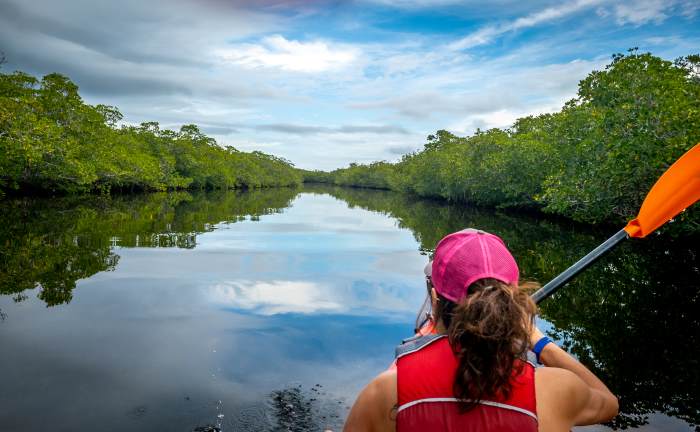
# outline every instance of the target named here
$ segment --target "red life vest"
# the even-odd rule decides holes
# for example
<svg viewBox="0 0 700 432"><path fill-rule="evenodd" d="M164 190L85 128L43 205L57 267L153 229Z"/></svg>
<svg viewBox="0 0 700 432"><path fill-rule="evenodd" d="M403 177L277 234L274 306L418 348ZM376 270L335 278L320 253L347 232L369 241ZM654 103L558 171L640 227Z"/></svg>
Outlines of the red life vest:
<svg viewBox="0 0 700 432"><path fill-rule="evenodd" d="M453 388L454 378L458 362L446 336L433 334L416 338L397 347L397 384L398 395L397 432L428 431L501 431L536 432L538 428L536 409L534 366L530 363L523 360L521 372L512 376L512 390L509 398L498 397L482 401L475 407L463 413L459 409L459 400L454 397Z"/></svg>

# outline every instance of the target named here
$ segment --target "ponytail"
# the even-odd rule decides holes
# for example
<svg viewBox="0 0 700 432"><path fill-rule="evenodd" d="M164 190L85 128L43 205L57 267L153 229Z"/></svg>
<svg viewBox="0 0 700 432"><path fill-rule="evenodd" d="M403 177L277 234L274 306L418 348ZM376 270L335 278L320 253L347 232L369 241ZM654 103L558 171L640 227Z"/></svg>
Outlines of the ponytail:
<svg viewBox="0 0 700 432"><path fill-rule="evenodd" d="M537 308L525 289L516 289L496 279L487 278L476 281L468 288L466 297L458 304L440 297L436 311L436 321L440 319L447 330L450 343L458 359L458 365L453 386L453 391L456 398L463 401L462 409L469 410L482 400L494 397L508 398L512 389L511 380L512 376L519 373L523 365L518 359L524 358L529 346L529 335Z"/></svg>

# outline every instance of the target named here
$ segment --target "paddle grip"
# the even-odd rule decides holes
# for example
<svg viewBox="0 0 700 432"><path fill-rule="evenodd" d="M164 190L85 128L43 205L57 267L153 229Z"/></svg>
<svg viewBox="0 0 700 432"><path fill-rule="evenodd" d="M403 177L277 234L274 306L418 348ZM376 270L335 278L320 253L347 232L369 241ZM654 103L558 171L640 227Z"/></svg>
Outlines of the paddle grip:
<svg viewBox="0 0 700 432"><path fill-rule="evenodd" d="M593 250L555 278L533 294L532 298L537 305L550 296L580 272L589 266L614 247L623 240L629 237L628 233L622 229Z"/></svg>

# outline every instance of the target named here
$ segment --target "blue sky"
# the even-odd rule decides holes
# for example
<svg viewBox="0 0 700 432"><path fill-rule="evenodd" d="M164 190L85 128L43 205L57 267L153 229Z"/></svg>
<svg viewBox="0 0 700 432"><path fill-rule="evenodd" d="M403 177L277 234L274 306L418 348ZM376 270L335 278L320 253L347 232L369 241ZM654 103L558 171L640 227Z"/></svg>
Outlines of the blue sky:
<svg viewBox="0 0 700 432"><path fill-rule="evenodd" d="M608 63L611 55L634 46L668 59L700 51L700 0L654 0L620 1L599 0L529 1L494 0L488 3L453 0L261 1L187 0L152 2L125 0L118 2L0 0L0 47L9 61L4 70L21 69L37 75L58 71L74 79L88 102L118 105L128 123L154 120L171 129L194 122L220 142L246 151L260 150L288 158L302 168L333 169L354 161L395 160L407 152L421 148L427 135L440 128L465 136L478 128L507 127L518 117L557 110L575 94L579 80Z"/></svg>

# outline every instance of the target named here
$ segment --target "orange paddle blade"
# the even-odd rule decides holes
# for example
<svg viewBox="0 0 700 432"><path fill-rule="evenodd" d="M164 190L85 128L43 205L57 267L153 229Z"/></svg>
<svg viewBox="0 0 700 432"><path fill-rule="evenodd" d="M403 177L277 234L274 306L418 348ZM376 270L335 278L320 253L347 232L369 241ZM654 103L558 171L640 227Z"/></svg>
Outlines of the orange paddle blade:
<svg viewBox="0 0 700 432"><path fill-rule="evenodd" d="M697 144L676 161L658 180L647 195L636 218L628 223L624 230L632 237L643 238L674 217L682 211L700 199L700 144Z"/></svg>

